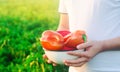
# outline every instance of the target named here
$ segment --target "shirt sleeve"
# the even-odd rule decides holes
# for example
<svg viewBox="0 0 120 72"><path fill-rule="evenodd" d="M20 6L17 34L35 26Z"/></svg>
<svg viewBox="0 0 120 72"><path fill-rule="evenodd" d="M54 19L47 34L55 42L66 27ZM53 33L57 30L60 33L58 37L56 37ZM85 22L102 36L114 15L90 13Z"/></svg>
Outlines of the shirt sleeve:
<svg viewBox="0 0 120 72"><path fill-rule="evenodd" d="M63 13L67 13L66 5L65 4L65 0L59 0L59 5L58 12Z"/></svg>

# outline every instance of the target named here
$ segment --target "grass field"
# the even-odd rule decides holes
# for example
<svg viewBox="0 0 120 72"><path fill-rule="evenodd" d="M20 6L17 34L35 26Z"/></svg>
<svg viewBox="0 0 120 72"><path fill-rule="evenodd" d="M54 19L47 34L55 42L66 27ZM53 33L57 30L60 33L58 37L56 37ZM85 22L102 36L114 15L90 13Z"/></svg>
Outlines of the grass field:
<svg viewBox="0 0 120 72"><path fill-rule="evenodd" d="M0 0L0 71L5 72L67 72L67 67L58 65L57 67L53 67L51 64L47 64L46 62L47 61L43 59L42 56L44 53L44 52L39 42L39 37L40 39L41 33L45 30L50 29L55 30L59 21L59 15L57 11L58 5L58 0Z"/></svg>

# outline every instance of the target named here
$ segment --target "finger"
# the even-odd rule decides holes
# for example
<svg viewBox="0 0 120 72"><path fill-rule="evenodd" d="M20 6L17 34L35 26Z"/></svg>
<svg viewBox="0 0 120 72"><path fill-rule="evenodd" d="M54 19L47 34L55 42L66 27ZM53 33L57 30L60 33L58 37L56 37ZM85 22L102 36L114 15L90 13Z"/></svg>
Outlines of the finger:
<svg viewBox="0 0 120 72"><path fill-rule="evenodd" d="M88 62L89 59L84 57L81 57L81 58L73 60L65 60L64 63L71 64L78 64L82 62Z"/></svg>
<svg viewBox="0 0 120 72"><path fill-rule="evenodd" d="M87 62L80 62L82 63L74 64L64 64L68 66L79 67L85 64Z"/></svg>
<svg viewBox="0 0 120 72"><path fill-rule="evenodd" d="M80 57L81 56L81 52L78 52L70 51L68 52L67 53L67 54Z"/></svg>
<svg viewBox="0 0 120 72"><path fill-rule="evenodd" d="M85 42L87 43L83 43L76 46L78 47L75 48L80 49L84 49L89 47L92 46L92 42Z"/></svg>
<svg viewBox="0 0 120 72"><path fill-rule="evenodd" d="M71 51L67 52L67 54L79 57L85 57L89 59L91 59L91 53L87 52L89 51L81 52L76 52Z"/></svg>
<svg viewBox="0 0 120 72"><path fill-rule="evenodd" d="M86 63L87 62L81 62L83 63L76 64L72 64L69 66L80 67Z"/></svg>
<svg viewBox="0 0 120 72"><path fill-rule="evenodd" d="M48 59L47 61L47 63L51 64L51 62L53 66L57 66L58 65L50 60L48 58L44 53L43 57L44 59Z"/></svg>
<svg viewBox="0 0 120 72"><path fill-rule="evenodd" d="M50 60L47 60L47 63L54 65L52 66L57 66L57 64Z"/></svg>
<svg viewBox="0 0 120 72"><path fill-rule="evenodd" d="M91 57L91 53L88 51L84 51L86 52L81 52L80 55L82 57L84 57L90 60L92 56Z"/></svg>
<svg viewBox="0 0 120 72"><path fill-rule="evenodd" d="M53 66L57 66L57 64L55 63L53 63Z"/></svg>
<svg viewBox="0 0 120 72"><path fill-rule="evenodd" d="M53 63L52 61L48 59L47 62L48 63L50 64Z"/></svg>
<svg viewBox="0 0 120 72"><path fill-rule="evenodd" d="M48 59L48 58L45 53L43 56L44 59Z"/></svg>

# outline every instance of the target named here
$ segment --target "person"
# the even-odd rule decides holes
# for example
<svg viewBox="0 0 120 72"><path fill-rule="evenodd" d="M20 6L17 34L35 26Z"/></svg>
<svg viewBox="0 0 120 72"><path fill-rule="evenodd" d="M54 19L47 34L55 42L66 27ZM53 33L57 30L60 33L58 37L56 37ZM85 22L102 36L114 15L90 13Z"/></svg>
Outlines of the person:
<svg viewBox="0 0 120 72"><path fill-rule="evenodd" d="M76 47L78 49L88 49L85 51L80 53L72 52L73 51L68 52L68 54L76 56L80 57L79 58L75 60L64 60L65 65L70 66L69 68L69 72L120 72L120 0L60 0L59 7L60 16L60 20L59 25L57 29L59 31L70 31L72 32L76 30L82 30L86 31L88 39L89 40L85 43L81 44ZM50 59L49 62L51 62ZM56 64L54 63L53 63L54 65Z"/></svg>

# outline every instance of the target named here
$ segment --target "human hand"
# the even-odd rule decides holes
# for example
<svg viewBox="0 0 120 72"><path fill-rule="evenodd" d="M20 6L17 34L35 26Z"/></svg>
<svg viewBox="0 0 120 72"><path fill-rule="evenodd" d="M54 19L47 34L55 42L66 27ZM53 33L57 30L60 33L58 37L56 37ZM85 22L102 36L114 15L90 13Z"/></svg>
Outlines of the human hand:
<svg viewBox="0 0 120 72"><path fill-rule="evenodd" d="M79 58L75 60L66 60L64 61L65 65L70 66L78 67L81 66L87 62L91 59L97 54L102 51L104 46L104 42L102 41L90 41L92 42L88 42L81 44L80 43L77 47L77 49L87 49L85 51L80 53L69 51L68 54L76 56L80 57Z"/></svg>
<svg viewBox="0 0 120 72"><path fill-rule="evenodd" d="M52 66L57 66L57 64L50 60L48 58L46 54L43 54L43 58L46 59L47 59L47 63L54 65Z"/></svg>

